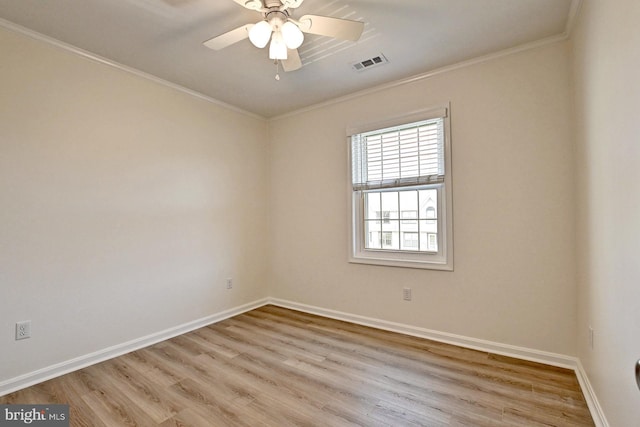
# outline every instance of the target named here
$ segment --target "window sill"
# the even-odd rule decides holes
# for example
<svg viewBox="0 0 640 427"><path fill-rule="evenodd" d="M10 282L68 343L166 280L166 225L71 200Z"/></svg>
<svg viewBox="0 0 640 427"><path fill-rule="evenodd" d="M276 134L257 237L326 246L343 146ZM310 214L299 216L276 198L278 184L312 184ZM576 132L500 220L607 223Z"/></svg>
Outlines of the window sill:
<svg viewBox="0 0 640 427"><path fill-rule="evenodd" d="M383 266L406 268L425 269L445 271L453 271L453 267L452 263L436 261L406 260L408 259L393 259L368 256L351 256L349 259L349 263L363 264Z"/></svg>

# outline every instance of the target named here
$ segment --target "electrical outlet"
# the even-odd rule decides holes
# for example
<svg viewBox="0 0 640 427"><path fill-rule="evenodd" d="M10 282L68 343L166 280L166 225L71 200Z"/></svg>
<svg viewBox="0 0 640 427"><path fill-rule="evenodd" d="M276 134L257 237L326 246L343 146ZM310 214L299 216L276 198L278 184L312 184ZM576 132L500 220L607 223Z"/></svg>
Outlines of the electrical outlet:
<svg viewBox="0 0 640 427"><path fill-rule="evenodd" d="M590 325L589 328L589 341L590 349L593 350L594 348L594 330Z"/></svg>
<svg viewBox="0 0 640 427"><path fill-rule="evenodd" d="M28 320L27 321L23 321L19 322L16 323L16 334L15 339L18 340L26 339L31 337L31 322L32 321Z"/></svg>
<svg viewBox="0 0 640 427"><path fill-rule="evenodd" d="M233 287L233 279L231 278L227 278L226 281L226 288L228 289L232 289Z"/></svg>
<svg viewBox="0 0 640 427"><path fill-rule="evenodd" d="M403 288L403 300L410 301L412 300L411 288Z"/></svg>

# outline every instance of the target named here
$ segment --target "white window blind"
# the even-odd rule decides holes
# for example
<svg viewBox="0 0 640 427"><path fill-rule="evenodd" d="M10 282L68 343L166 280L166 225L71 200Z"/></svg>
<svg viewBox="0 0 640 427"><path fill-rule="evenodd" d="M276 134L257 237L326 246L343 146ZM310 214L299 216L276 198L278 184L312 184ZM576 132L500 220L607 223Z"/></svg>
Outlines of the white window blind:
<svg viewBox="0 0 640 427"><path fill-rule="evenodd" d="M354 190L362 190L444 182L445 177L444 140L444 118L436 118L399 126L391 127L374 131L355 134L351 136L352 163L352 181Z"/></svg>

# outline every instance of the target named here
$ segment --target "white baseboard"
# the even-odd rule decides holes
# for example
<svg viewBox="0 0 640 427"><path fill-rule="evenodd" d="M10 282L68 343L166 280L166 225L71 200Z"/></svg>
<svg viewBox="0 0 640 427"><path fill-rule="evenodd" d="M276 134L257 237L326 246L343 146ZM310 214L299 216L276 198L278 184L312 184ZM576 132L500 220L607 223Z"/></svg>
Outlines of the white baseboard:
<svg viewBox="0 0 640 427"><path fill-rule="evenodd" d="M609 427L602 409L590 384L586 373L579 359L575 357L504 344L412 326L318 307L275 298L268 298L269 304L357 324L418 337L472 349L545 364L570 369L575 372L589 409L596 427Z"/></svg>
<svg viewBox="0 0 640 427"><path fill-rule="evenodd" d="M270 298L269 303L279 306L300 311L380 329L432 340L467 348L550 365L575 370L578 362L577 358L569 356L489 341L458 335L423 328L410 325L398 323L317 307L285 300Z"/></svg>
<svg viewBox="0 0 640 427"><path fill-rule="evenodd" d="M0 396L4 395L65 374L148 346L226 319L262 306L268 303L268 298L259 300L236 307L199 319L139 338L85 355L50 366L4 381L0 383Z"/></svg>
<svg viewBox="0 0 640 427"><path fill-rule="evenodd" d="M50 366L10 379L0 383L0 396L4 395L65 374L148 346L269 304L361 325L423 338L467 348L565 368L574 370L595 424L598 427L610 427L579 358L505 344L437 331L419 327L303 304L281 299L269 297L236 307L171 328Z"/></svg>
<svg viewBox="0 0 640 427"><path fill-rule="evenodd" d="M594 422L597 427L609 427L609 423L607 421L601 406L591 385L585 370L580 360L578 360L577 367L575 371L579 383L592 416Z"/></svg>

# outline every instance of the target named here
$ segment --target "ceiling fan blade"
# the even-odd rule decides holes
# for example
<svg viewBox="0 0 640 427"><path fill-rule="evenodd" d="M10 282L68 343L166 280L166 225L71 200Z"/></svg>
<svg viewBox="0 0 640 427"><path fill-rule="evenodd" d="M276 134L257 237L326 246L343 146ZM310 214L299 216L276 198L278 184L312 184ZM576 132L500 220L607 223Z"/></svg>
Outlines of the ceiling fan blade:
<svg viewBox="0 0 640 427"><path fill-rule="evenodd" d="M261 11L264 8L262 0L234 0L235 2L244 7L251 10Z"/></svg>
<svg viewBox="0 0 640 427"><path fill-rule="evenodd" d="M357 41L363 32L364 26L364 22L314 15L304 15L299 20L300 24L300 28L303 32L337 38L346 40Z"/></svg>
<svg viewBox="0 0 640 427"><path fill-rule="evenodd" d="M281 2L285 8L296 8L300 6L304 0L281 0Z"/></svg>
<svg viewBox="0 0 640 427"><path fill-rule="evenodd" d="M215 50L220 50L226 47L245 39L249 37L249 31L254 24L247 24L237 28L228 32L215 37L202 43L209 48Z"/></svg>
<svg viewBox="0 0 640 427"><path fill-rule="evenodd" d="M281 62L284 72L294 71L302 67L301 60L297 49L288 49L287 54L287 59L282 61Z"/></svg>

